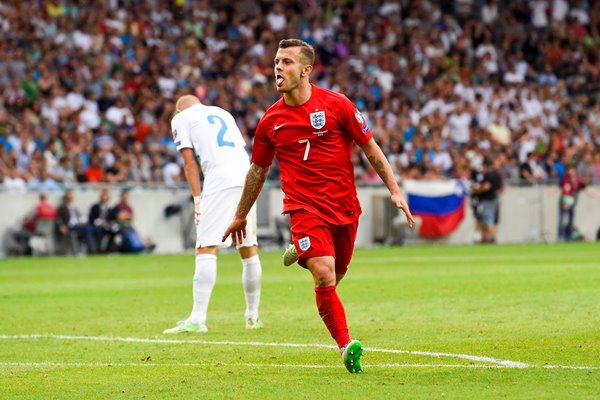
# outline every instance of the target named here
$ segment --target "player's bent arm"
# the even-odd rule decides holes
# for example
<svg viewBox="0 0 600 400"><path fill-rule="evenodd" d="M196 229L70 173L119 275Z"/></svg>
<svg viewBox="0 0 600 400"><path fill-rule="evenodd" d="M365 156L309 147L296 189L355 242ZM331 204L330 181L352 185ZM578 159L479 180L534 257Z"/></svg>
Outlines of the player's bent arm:
<svg viewBox="0 0 600 400"><path fill-rule="evenodd" d="M182 155L184 162L184 173L188 184L190 188L191 192L195 199L199 197L201 193L200 178L200 172L193 149L189 148L183 148L179 151Z"/></svg>
<svg viewBox="0 0 600 400"><path fill-rule="evenodd" d="M392 168L384 154L373 138L371 138L362 148L370 163L383 181L390 192L391 196L391 201L400 209L405 213L409 228L413 226L414 220L407 203L401 192L398 184L395 179Z"/></svg>
<svg viewBox="0 0 600 400"><path fill-rule="evenodd" d="M380 177L392 195L401 194L401 192L397 182L396 182L392 168L381 149L377 144L374 139L370 139L362 148L368 160Z"/></svg>
<svg viewBox="0 0 600 400"><path fill-rule="evenodd" d="M246 217L258 197L267 178L269 168L262 167L256 164L252 163L247 173L242 195L237 208L236 216L242 217Z"/></svg>

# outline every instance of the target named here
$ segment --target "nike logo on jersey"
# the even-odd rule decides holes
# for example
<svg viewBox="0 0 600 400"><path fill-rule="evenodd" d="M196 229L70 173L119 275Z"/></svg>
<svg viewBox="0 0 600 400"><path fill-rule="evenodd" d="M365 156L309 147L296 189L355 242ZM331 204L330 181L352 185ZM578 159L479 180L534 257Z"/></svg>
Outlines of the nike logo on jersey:
<svg viewBox="0 0 600 400"><path fill-rule="evenodd" d="M279 125L275 125L274 128L274 130L277 130L283 126L287 124L287 122L285 123L283 123Z"/></svg>

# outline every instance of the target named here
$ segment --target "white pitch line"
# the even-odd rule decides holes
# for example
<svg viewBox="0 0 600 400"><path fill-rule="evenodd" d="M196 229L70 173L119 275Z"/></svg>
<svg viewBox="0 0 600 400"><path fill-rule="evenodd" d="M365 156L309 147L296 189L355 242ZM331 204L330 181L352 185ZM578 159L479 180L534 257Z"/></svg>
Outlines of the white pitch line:
<svg viewBox="0 0 600 400"><path fill-rule="evenodd" d="M600 370L600 366L571 366L551 365L544 365L540 368L547 369L561 369L580 370Z"/></svg>
<svg viewBox="0 0 600 400"><path fill-rule="evenodd" d="M131 342L140 343L163 343L186 344L223 345L262 346L267 347L298 347L305 348L309 347L337 349L335 345L313 344L281 343L273 342L243 342L221 341L188 340L170 339L151 339L133 338L113 337L79 336L54 335L50 334L33 334L31 335L0 335L0 339L37 339L46 338L66 340L82 340L105 341ZM480 362L487 362L513 368L527 368L528 364L507 360L498 359L465 354L460 354L404 350L382 349L366 347L365 350L371 352L403 354L418 355L440 358L443 357L463 359Z"/></svg>
<svg viewBox="0 0 600 400"><path fill-rule="evenodd" d="M104 367L108 368L113 367L222 367L282 368L319 369L342 369L343 365L319 365L297 364L287 364L277 363L271 364L249 363L225 363L221 362L209 363L123 363L91 362L87 363L81 362L0 362L0 368L5 367L48 368L54 367L58 368L89 367ZM515 369L515 367L496 365L470 364L438 364L393 363L389 364L364 364L364 368L442 368L485 369ZM554 365L540 366L531 365L526 368L531 368L583 370L599 370L600 366L558 366Z"/></svg>
<svg viewBox="0 0 600 400"><path fill-rule="evenodd" d="M386 349L367 348L365 349L373 352L390 353L401 354L420 355L434 357L438 358L443 357L463 359L473 361L488 362L511 368L527 368L531 366L529 364L515 361L505 360L482 356L478 356L465 354L461 354L437 352L417 351L387 349Z"/></svg>
<svg viewBox="0 0 600 400"><path fill-rule="evenodd" d="M384 368L395 367L407 367L411 366L469 368L533 368L556 369L589 370L600 369L600 366L583 366L535 365L515 361L505 360L490 357L451 353L372 348L366 347L365 351L377 353L385 353L419 355L439 358L443 357L463 359L473 361L493 363L492 365L434 364L385 364L373 365L369 367L380 367ZM338 349L334 345L266 342L243 342L167 339L154 339L94 336L80 336L45 334L13 335L0 335L0 339L43 339L76 340L107 341L139 343L180 344L228 345L275 347L310 348L323 348ZM331 368L327 366L305 366L294 364L232 364L240 366L268 366L272 367L283 366L310 368ZM163 364L167 365L216 365L214 364ZM158 364L138 364L140 365L160 365ZM98 365L116 365L99 363Z"/></svg>
<svg viewBox="0 0 600 400"><path fill-rule="evenodd" d="M435 261L454 262L481 261L516 261L539 260L556 260L551 256L542 255L535 253L537 254L518 256L494 255L481 254L473 255L452 256L450 260L447 255L431 256L412 256L408 255L384 257L366 257L362 256L358 257L353 257L353 263L360 263L377 264L399 262L404 264L409 263L423 263Z"/></svg>
<svg viewBox="0 0 600 400"><path fill-rule="evenodd" d="M35 368L56 367L157 367L241 367L293 368L312 369L336 369L343 368L343 365L319 365L297 364L288 364L276 363L272 364L250 363L225 363L221 362L211 363L134 363L82 362L0 362L0 367L33 367ZM479 369L507 369L512 367L496 365L448 364L409 364L396 363L392 364L364 364L364 368L456 368Z"/></svg>

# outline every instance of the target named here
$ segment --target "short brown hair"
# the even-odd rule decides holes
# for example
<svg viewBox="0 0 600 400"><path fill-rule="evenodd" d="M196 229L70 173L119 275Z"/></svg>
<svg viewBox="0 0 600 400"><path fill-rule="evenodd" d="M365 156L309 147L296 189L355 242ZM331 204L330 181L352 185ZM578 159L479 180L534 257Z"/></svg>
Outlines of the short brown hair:
<svg viewBox="0 0 600 400"><path fill-rule="evenodd" d="M284 39L279 42L279 48L283 49L293 47L301 47L301 54L304 59L305 64L313 66L315 58L315 51L313 47L309 44L299 39Z"/></svg>

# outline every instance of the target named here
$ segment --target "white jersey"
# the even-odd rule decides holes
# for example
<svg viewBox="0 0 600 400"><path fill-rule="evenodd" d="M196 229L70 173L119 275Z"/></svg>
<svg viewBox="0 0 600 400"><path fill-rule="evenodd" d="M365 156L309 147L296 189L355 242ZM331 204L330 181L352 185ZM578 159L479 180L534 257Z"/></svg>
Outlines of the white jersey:
<svg viewBox="0 0 600 400"><path fill-rule="evenodd" d="M171 125L174 142L178 151L184 148L192 148L198 158L204 178L203 195L207 195L227 188L244 186L245 178L250 164L248 155L245 149L245 142L239 129L232 115L220 107L197 104L182 111L172 119Z"/></svg>

